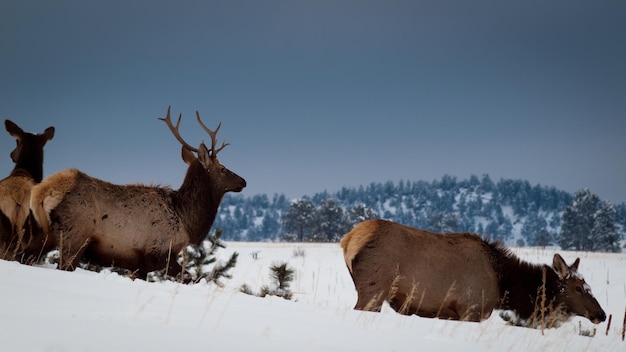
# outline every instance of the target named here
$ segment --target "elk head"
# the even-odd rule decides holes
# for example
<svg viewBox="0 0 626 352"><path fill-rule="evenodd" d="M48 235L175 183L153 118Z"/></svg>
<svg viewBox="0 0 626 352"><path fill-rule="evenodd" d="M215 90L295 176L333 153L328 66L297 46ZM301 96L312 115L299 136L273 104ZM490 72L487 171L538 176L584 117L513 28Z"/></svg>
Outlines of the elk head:
<svg viewBox="0 0 626 352"><path fill-rule="evenodd" d="M202 121L198 112L196 111L197 120L200 125L211 137L211 147L210 149L202 142L198 148L194 148L189 144L180 136L179 129L182 113L178 117L177 123L173 125L171 120L170 113L171 106L168 107L167 116L159 119L165 122L174 136L182 144L182 159L190 166L195 160L199 161L208 174L211 179L213 187L223 192L241 192L246 185L246 181L220 163L217 157L217 153L230 144L224 142L217 149L217 134L221 126L221 122L215 130L210 130Z"/></svg>
<svg viewBox="0 0 626 352"><path fill-rule="evenodd" d="M566 313L579 315L585 317L595 324L602 322L606 319L606 315L596 299L591 293L591 289L582 276L578 271L578 266L581 258L577 258L572 265L568 266L564 260L559 254L554 254L553 267L558 277L557 289L554 305L565 307Z"/></svg>
<svg viewBox="0 0 626 352"><path fill-rule="evenodd" d="M7 119L5 122L5 126L10 135L16 138L16 148L10 154L11 158L16 165L14 171L22 169L29 173L36 183L40 183L43 176L42 163L43 165L43 148L47 142L53 138L55 130L54 127L48 127L42 134L34 134L25 132L17 125L13 122Z"/></svg>

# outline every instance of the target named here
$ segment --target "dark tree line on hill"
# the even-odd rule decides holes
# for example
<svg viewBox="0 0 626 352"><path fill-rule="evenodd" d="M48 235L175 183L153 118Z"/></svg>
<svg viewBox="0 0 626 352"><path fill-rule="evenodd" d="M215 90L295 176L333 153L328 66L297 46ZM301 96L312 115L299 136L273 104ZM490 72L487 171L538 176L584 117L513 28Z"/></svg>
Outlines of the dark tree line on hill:
<svg viewBox="0 0 626 352"><path fill-rule="evenodd" d="M224 240L245 241L293 241L336 242L358 222L371 218L382 218L408 225L437 232L471 232L480 234L490 239L499 239L510 245L546 246L557 245L564 249L612 251L619 251L623 233L626 228L626 207L624 203L616 206L602 200L588 190L582 190L573 195L555 188L537 185L533 186L522 180L501 180L494 183L488 175L461 180L446 175L442 179L431 182L419 181L406 181L378 183L352 188L345 187L334 193L323 192L296 200L289 200L283 195L275 195L270 199L266 194L247 197L240 195L227 195L224 199L213 227L224 229Z"/></svg>

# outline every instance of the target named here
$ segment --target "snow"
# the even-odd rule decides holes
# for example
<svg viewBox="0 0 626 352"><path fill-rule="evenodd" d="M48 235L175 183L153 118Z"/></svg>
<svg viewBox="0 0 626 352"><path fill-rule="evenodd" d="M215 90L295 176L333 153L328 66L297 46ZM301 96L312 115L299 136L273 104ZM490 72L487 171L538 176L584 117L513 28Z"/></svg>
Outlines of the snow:
<svg viewBox="0 0 626 352"><path fill-rule="evenodd" d="M614 317L607 336L607 321L595 326L585 318L577 317L560 328L542 331L506 325L496 311L488 321L480 323L458 322L399 315L385 305L381 313L353 311L356 294L338 244L237 243L227 241L227 248L217 253L225 260L233 250L240 254L232 279L223 279L224 287L203 283L188 285L172 283L153 283L125 278L113 273L96 273L83 270L64 272L48 267L36 267L0 260L0 333L3 351L160 351L184 350L261 351L529 351L625 351L626 343L621 340L622 322L626 305L626 256L622 254L559 252L569 264L581 256L579 268L606 312ZM270 282L269 266L278 262L286 262L297 271L291 289L295 295L291 301L276 297L260 298L239 292L240 285L247 284L254 292ZM551 263L554 251L532 248L514 249L520 257L533 262ZM598 329L595 337L579 336L579 323L583 330ZM297 251L305 255L294 256Z"/></svg>

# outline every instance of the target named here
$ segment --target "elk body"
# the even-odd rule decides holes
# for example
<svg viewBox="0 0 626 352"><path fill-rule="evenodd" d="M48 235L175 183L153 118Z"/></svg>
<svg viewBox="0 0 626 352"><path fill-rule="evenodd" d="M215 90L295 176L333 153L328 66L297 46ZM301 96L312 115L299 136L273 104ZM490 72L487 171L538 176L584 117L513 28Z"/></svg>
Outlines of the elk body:
<svg viewBox="0 0 626 352"><path fill-rule="evenodd" d="M16 147L10 154L15 166L9 176L0 181L0 258L13 259L20 251L27 256L36 255L43 249L43 244L37 243L42 241L41 231L30 215L30 195L32 187L37 183L41 182L43 175L43 151L45 144L54 137L54 127L48 127L42 134L36 134L25 132L16 124L9 120L5 120L5 126L10 135L16 139Z"/></svg>
<svg viewBox="0 0 626 352"><path fill-rule="evenodd" d="M199 148L192 147L183 140L179 133L180 115L176 126L172 125L169 107L166 118L161 118L182 145L183 160L189 165L184 181L178 190L162 187L139 185L116 185L92 177L76 169L68 169L52 175L33 188L31 198L31 208L35 217L46 232L57 238L60 251L59 269L74 270L81 260L98 265L119 267L135 271L138 277L145 278L148 272L167 268L169 274L176 275L182 270L176 260L177 254L188 244L198 244L206 237L214 220L220 203L226 192L240 192L246 185L246 181L219 163L217 153L225 147L226 142L216 149L217 133L220 126L214 131L207 129L196 112L198 122L212 138L211 150L201 143Z"/></svg>
<svg viewBox="0 0 626 352"><path fill-rule="evenodd" d="M578 271L579 258L569 267L560 255L555 253L552 266L527 263L521 260L506 248L497 243L490 243L473 234L438 234L383 220L368 220L357 225L341 241L344 257L358 294L355 310L380 311L384 300L399 313L456 320L481 321L488 318L495 308L514 311L522 325L533 327L555 327L575 315L584 316L594 323L605 321L606 315Z"/></svg>

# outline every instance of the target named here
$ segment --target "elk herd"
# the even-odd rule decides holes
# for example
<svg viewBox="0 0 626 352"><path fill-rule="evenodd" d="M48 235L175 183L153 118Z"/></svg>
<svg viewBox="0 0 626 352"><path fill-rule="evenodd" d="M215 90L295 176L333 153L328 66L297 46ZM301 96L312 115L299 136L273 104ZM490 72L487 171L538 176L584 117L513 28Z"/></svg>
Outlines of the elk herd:
<svg viewBox="0 0 626 352"><path fill-rule="evenodd" d="M76 169L67 169L51 175L42 180L43 147L54 136L54 128L50 127L42 134L25 133L11 121L6 120L7 131L17 140L17 147L10 155L16 166L9 176L0 182L1 238L0 249L2 258L29 262L39 260L42 255L55 248L59 250L59 269L74 270L80 262L104 266L114 266L130 270L138 277L145 278L148 272L165 269L172 276L181 272L181 267L176 260L178 253L187 245L198 244L205 239L215 218L220 203L227 192L241 192L246 186L246 181L220 164L217 155L228 143L217 144L217 135L220 125L214 130L207 128L196 111L198 125L211 137L210 149L202 141L197 148L186 142L179 133L181 114L174 126L168 106L167 115L162 120L182 146L182 160L189 165L184 181L178 190L165 187L138 185L116 185L90 176Z"/></svg>
<svg viewBox="0 0 626 352"><path fill-rule="evenodd" d="M224 195L229 192L241 192L246 186L246 181L220 163L216 155L229 143L218 145L217 136L221 123L213 130L207 128L196 111L197 123L211 138L210 148L202 142L197 148L186 142L179 133L182 113L174 125L168 108L166 117L161 119L182 147L182 159L189 166L180 189L136 184L116 185L86 174L77 169L67 169L43 178L43 147L54 137L55 127L49 127L39 134L27 133L11 120L5 120L6 130L17 142L10 156L15 165L10 174L0 181L0 259L32 263L39 261L51 250L59 249L58 269L73 270L83 263L124 268L143 280L150 271L163 270L175 277L182 269L175 258L186 245L201 243L207 236ZM344 259L358 295L355 310L380 311L384 302L399 313L427 317L478 322L488 318L494 309L511 310L517 317L520 324L531 327L555 327L576 315L585 317L595 324L606 320L606 315L578 270L579 258L569 265L555 253L552 266L529 263L521 260L498 242L490 242L470 233L438 234L383 220L367 220L356 225L340 242Z"/></svg>

